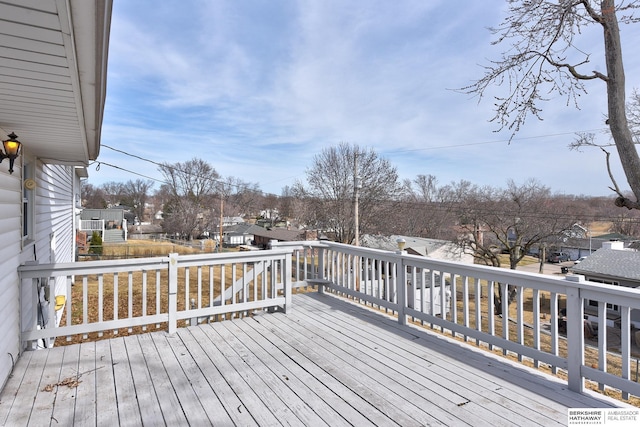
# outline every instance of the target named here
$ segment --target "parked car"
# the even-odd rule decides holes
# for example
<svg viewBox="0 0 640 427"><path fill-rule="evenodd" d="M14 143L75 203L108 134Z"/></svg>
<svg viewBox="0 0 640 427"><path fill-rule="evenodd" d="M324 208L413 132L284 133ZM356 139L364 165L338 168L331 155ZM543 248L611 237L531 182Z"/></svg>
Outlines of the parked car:
<svg viewBox="0 0 640 427"><path fill-rule="evenodd" d="M547 256L547 261L553 263L559 263L567 261L571 260L570 259L570 255L564 252L552 252Z"/></svg>
<svg viewBox="0 0 640 427"><path fill-rule="evenodd" d="M584 256L580 257L576 260L574 261L574 265L577 264L578 264L583 261L587 258L587 256Z"/></svg>

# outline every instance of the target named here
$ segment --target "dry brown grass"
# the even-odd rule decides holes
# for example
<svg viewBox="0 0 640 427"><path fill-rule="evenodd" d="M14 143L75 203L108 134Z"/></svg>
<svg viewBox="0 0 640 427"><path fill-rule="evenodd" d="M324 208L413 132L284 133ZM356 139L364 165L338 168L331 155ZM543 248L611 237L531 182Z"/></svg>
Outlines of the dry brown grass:
<svg viewBox="0 0 640 427"><path fill-rule="evenodd" d="M129 240L124 244L107 244L103 245L103 256L106 258L132 258L147 257L166 256L170 253L178 253L182 255L205 253L213 253L215 250L215 241L211 240L206 240L203 246L187 246L164 241L136 240Z"/></svg>
<svg viewBox="0 0 640 427"><path fill-rule="evenodd" d="M93 323L168 312L167 274L167 269L156 271L94 275L84 277L76 276L70 297L71 309L71 325L83 324L86 315L86 323ZM263 299L263 291L273 295L271 284L271 274L266 272L260 273L254 279L252 266L245 267L239 263L234 266L230 265L197 268L199 267L178 268L178 283L177 304L178 310L188 310L194 300L196 308L211 306L224 290L231 288L234 280L239 280L247 273L249 284L245 293L241 292L225 300L225 304L243 300L250 301ZM82 342L109 338L119 335L128 335L146 332L150 329L166 330L166 323L127 328L122 328L102 333L93 333L62 338L56 341L56 345L65 345ZM161 244L152 252L157 256L167 256L167 247L173 252L184 254L196 253L189 248L175 247L165 244ZM126 252L122 245L107 246L104 251L113 256L125 252L131 255L137 252L135 242ZM222 320L247 313L229 313L209 320ZM60 325L67 326L67 307L65 307ZM187 326L190 321L180 321L178 326ZM83 311L85 298L87 310L86 314ZM224 284L222 281L224 268ZM145 248L149 246L145 241ZM149 252L145 250L145 257ZM115 310L117 304L117 315Z"/></svg>
<svg viewBox="0 0 640 427"><path fill-rule="evenodd" d="M589 223L588 228L592 236L596 236L610 233L612 226L612 222L602 221L596 221Z"/></svg>

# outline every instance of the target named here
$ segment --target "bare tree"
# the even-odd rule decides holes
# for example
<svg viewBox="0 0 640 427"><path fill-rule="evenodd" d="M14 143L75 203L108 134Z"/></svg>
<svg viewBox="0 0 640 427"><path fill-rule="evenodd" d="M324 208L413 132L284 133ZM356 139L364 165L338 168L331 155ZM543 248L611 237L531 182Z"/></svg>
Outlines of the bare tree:
<svg viewBox="0 0 640 427"><path fill-rule="evenodd" d="M220 177L216 170L208 163L202 159L194 158L183 163L179 162L173 164L165 163L159 166L159 170L163 175L168 186L174 196L191 197L197 203L201 203L206 197L216 193Z"/></svg>
<svg viewBox="0 0 640 427"><path fill-rule="evenodd" d="M219 182L217 191L219 196L223 197L224 201L225 212L230 215L241 215L254 213L262 196L258 184L245 182L239 178L229 176Z"/></svg>
<svg viewBox="0 0 640 427"><path fill-rule="evenodd" d="M304 194L307 200L314 204L314 221L324 229L335 233L337 242L352 243L355 237L354 213L355 175L355 165L357 160L357 173L361 186L359 190L359 229L363 232L377 231L385 219L385 212L392 209L392 204L379 202L395 199L400 191L396 169L387 160L380 158L374 150L362 148L356 145L342 143L337 146L328 148L314 157L313 164L307 170L307 187L298 189L299 194Z"/></svg>
<svg viewBox="0 0 640 427"><path fill-rule="evenodd" d="M211 165L200 159L195 158L184 163L178 162L173 164L163 163L159 168L164 177L167 184L163 187L170 192L170 200L164 205L164 228L166 232L179 234L191 238L210 229L215 221L214 216L213 197L217 192L219 184L219 174Z"/></svg>
<svg viewBox="0 0 640 427"><path fill-rule="evenodd" d="M121 200L121 202L130 207L131 207L132 211L140 221L144 220L144 216L145 208L149 194L154 184L152 180L146 180L136 179L135 181L129 180L123 186L123 194Z"/></svg>
<svg viewBox="0 0 640 427"><path fill-rule="evenodd" d="M637 215L630 215L629 211L625 211L617 214L611 221L612 225L610 231L616 233L623 234L621 235L636 237L640 237L640 220Z"/></svg>
<svg viewBox="0 0 640 427"><path fill-rule="evenodd" d="M108 207L113 206L121 204L121 200L124 192L124 187L122 183L113 181L103 183L101 187L107 206Z"/></svg>
<svg viewBox="0 0 640 427"><path fill-rule="evenodd" d="M164 232L175 235L176 237L190 239L202 232L206 231L206 227L202 224L202 207L196 203L192 198L186 197L172 197L163 207L163 228Z"/></svg>
<svg viewBox="0 0 640 427"><path fill-rule="evenodd" d="M107 204L104 193L103 189L95 186L89 183L83 182L81 188L81 195L82 205L84 208L95 209L103 209L107 208Z"/></svg>
<svg viewBox="0 0 640 427"><path fill-rule="evenodd" d="M555 92L567 98L567 103L578 105L577 98L586 92L585 82L600 81L607 85L607 123L620 158L627 182L633 193L633 199L622 193L615 182L612 188L618 196L614 202L617 206L640 210L640 160L625 111L625 77L619 23L634 23L638 20L632 13L640 6L638 0L619 1L611 0L565 0L559 1L537 0L507 0L508 6L507 16L499 27L490 29L497 37L493 44L508 44L508 48L498 60L485 67L485 76L462 91L482 97L493 85L508 85L509 91L506 97L496 97L495 102L496 113L493 119L501 129L508 128L514 133L518 131L529 116L540 118L542 110L539 103L547 100L547 93ZM584 27L597 24L603 31L606 72L594 71L589 65L590 55L577 47L577 38L584 33Z"/></svg>
<svg viewBox="0 0 640 427"><path fill-rule="evenodd" d="M450 207L448 187L438 186L437 178L432 175L419 175L413 180L405 180L403 186L402 205L400 209L395 210L399 213L394 218L393 222L398 228L395 233L431 238L455 240L452 226L457 218L454 211Z"/></svg>
<svg viewBox="0 0 640 427"><path fill-rule="evenodd" d="M552 197L549 189L535 180L530 180L519 186L510 179L505 190L488 187L476 188L466 193L461 218L461 227L464 232L464 242L472 251L477 260L497 267L501 265L500 253L505 251L508 256L510 269L515 269L520 261L536 246L553 236L557 236L570 229L577 219L565 214L560 215L552 209ZM502 287L498 286L496 297L496 312L501 313L503 300ZM508 305L515 296L515 287L509 287Z"/></svg>

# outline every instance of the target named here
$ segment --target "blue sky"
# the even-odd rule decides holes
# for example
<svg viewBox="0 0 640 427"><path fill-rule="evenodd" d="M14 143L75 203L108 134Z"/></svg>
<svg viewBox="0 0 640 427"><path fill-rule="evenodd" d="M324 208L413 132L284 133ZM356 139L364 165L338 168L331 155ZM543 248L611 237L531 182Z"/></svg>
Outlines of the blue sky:
<svg viewBox="0 0 640 427"><path fill-rule="evenodd" d="M577 109L558 96L544 104L543 122L532 118L510 144L508 132L495 133L491 99L481 101L450 89L462 87L483 75L481 65L497 58L501 49L490 44L492 37L486 27L499 25L506 2L497 0L468 1L288 0L265 1L206 0L114 0L111 30L107 96L100 157L89 169L91 184L142 178L108 164L161 180L155 165L109 149L106 145L155 162L182 162L198 157L210 163L223 177L233 176L258 185L264 192L280 194L283 187L305 179L314 155L343 141L372 148L398 168L401 179L412 179L421 174L434 174L441 185L464 179L480 185L504 187L509 179L521 182L535 177L558 194L611 195L603 156L600 150L569 151L568 146L577 131L602 130L606 108L605 86L599 81L587 83L589 92ZM628 91L640 85L640 56L633 52L640 43L640 26L622 26ZM583 34L581 47L593 53L593 69L603 70L601 33L596 30ZM627 189L616 155L611 157L620 187Z"/></svg>

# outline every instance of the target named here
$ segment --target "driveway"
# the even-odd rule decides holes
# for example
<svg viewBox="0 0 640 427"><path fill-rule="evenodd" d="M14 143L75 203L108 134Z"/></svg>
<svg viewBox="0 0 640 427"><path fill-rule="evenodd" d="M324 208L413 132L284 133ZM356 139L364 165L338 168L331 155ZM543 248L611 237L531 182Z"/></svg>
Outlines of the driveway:
<svg viewBox="0 0 640 427"><path fill-rule="evenodd" d="M561 272L562 267L566 267L570 269L574 264L573 260L561 263L552 263L544 262L542 269L542 274L557 275L565 275ZM516 270L527 271L536 273L540 273L540 262L526 265L518 266Z"/></svg>

